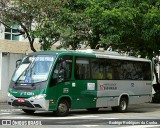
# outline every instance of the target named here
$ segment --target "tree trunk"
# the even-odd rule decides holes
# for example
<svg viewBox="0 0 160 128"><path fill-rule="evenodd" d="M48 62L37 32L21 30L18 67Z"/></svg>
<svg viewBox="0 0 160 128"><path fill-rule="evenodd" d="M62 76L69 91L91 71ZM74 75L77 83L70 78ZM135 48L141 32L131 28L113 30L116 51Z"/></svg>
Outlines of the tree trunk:
<svg viewBox="0 0 160 128"><path fill-rule="evenodd" d="M36 52L36 48L35 50L33 43L34 43L34 38L32 38L28 31L28 29L26 28L27 27L22 24L24 23L20 23L21 26L25 32L29 41L31 50L34 52Z"/></svg>
<svg viewBox="0 0 160 128"><path fill-rule="evenodd" d="M35 50L33 43L34 43L34 39L33 41L29 42L30 43L30 47L33 52L36 52L36 48Z"/></svg>

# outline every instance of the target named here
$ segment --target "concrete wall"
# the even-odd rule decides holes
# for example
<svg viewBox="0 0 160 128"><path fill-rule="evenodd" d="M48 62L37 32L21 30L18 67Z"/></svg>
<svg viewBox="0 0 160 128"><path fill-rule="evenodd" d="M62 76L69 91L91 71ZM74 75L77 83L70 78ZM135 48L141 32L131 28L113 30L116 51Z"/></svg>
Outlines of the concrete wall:
<svg viewBox="0 0 160 128"><path fill-rule="evenodd" d="M2 73L2 52L0 52L0 93L2 89L1 85ZM0 101L1 99L1 92L0 94Z"/></svg>
<svg viewBox="0 0 160 128"><path fill-rule="evenodd" d="M31 51L30 47L29 42L24 42L16 41L6 40L0 39L0 51L2 52L17 53L30 53L34 51ZM37 51L41 50L40 49L40 44L38 43L34 43L34 46Z"/></svg>
<svg viewBox="0 0 160 128"><path fill-rule="evenodd" d="M6 102L7 94L8 87L13 73L16 67L16 60L21 59L23 59L21 58L25 55L24 54L8 53L2 53L1 51L0 56L3 58L1 59L0 57L0 68L1 66L0 71L1 72L0 75L1 82L0 84L1 88L0 86L0 102Z"/></svg>

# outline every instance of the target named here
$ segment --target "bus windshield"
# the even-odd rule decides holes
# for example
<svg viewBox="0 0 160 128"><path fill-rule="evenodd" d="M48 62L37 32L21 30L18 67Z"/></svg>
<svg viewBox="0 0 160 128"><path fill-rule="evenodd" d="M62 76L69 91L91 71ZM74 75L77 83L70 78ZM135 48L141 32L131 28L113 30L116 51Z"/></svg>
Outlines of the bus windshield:
<svg viewBox="0 0 160 128"><path fill-rule="evenodd" d="M12 80L13 81L17 83L26 83L24 84L31 83L35 83L45 81L47 80L50 70L54 60L55 60L55 56L47 55L38 55L34 56L28 56L23 59L21 65L18 67L13 75Z"/></svg>

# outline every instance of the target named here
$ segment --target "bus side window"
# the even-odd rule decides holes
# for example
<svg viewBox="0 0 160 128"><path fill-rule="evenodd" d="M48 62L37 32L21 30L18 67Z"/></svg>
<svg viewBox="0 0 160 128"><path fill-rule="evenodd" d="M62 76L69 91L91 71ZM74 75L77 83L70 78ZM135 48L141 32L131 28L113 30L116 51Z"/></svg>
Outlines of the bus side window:
<svg viewBox="0 0 160 128"><path fill-rule="evenodd" d="M57 82L55 83L60 82L66 81L71 79L72 67L72 56L64 56L60 58L59 58L54 69L53 74L53 80Z"/></svg>
<svg viewBox="0 0 160 128"><path fill-rule="evenodd" d="M76 57L75 70L75 79L83 80L84 79L90 79L90 72L89 59L87 58Z"/></svg>
<svg viewBox="0 0 160 128"><path fill-rule="evenodd" d="M144 63L142 68L143 74L143 79L146 80L151 80L151 75L150 64L149 63L145 63L145 65Z"/></svg>
<svg viewBox="0 0 160 128"><path fill-rule="evenodd" d="M79 70L79 65L76 64L75 67L75 77L76 79L80 79Z"/></svg>
<svg viewBox="0 0 160 128"><path fill-rule="evenodd" d="M97 59L91 59L91 73L92 71L91 76L92 79L97 79L102 80L107 79L106 76L107 78L106 73L107 70L106 67L107 69L106 65L105 61L106 63L105 59L101 59L95 58Z"/></svg>
<svg viewBox="0 0 160 128"><path fill-rule="evenodd" d="M120 78L121 68L121 64L119 60L115 60L107 59L106 62L106 79L111 80L119 80Z"/></svg>
<svg viewBox="0 0 160 128"><path fill-rule="evenodd" d="M118 69L117 71L117 67L113 67L112 70L112 76L113 78L111 79L118 80L120 79Z"/></svg>
<svg viewBox="0 0 160 128"><path fill-rule="evenodd" d="M106 79L108 80L112 80L113 78L113 74L111 66L106 66Z"/></svg>

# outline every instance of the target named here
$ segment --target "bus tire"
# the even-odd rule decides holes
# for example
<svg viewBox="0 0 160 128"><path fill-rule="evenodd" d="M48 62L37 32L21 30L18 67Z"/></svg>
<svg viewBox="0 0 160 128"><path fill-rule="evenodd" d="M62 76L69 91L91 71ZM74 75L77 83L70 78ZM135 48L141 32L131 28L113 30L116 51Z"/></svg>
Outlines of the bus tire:
<svg viewBox="0 0 160 128"><path fill-rule="evenodd" d="M69 111L69 104L67 100L64 99L60 100L60 102L58 104L57 110L55 111L56 115L61 117L66 116L68 115Z"/></svg>
<svg viewBox="0 0 160 128"><path fill-rule="evenodd" d="M87 108L87 111L92 112L96 112L100 109L98 108Z"/></svg>
<svg viewBox="0 0 160 128"><path fill-rule="evenodd" d="M113 107L112 106L112 111L115 112L121 112L122 113L127 111L128 105L128 100L125 98L121 98L120 101L119 106Z"/></svg>
<svg viewBox="0 0 160 128"><path fill-rule="evenodd" d="M22 109L22 111L28 114L33 114L35 111L36 110L32 110Z"/></svg>

